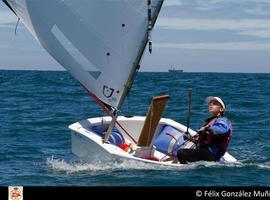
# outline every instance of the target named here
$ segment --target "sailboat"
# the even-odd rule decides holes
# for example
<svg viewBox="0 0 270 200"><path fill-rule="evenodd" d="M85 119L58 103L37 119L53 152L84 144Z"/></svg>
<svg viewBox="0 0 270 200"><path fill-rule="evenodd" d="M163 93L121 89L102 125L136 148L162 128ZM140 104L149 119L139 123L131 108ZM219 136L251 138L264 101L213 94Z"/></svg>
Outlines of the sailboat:
<svg viewBox="0 0 270 200"><path fill-rule="evenodd" d="M79 157L88 160L107 158L140 162L161 165L182 166L166 159L175 156L178 148L195 148L195 144L191 141L184 139L183 135L187 127L173 120L162 117L163 110L169 98L168 95L153 97L146 116L135 116L131 117L119 116L125 98L131 89L133 81L140 66L141 59L147 46L151 54L152 49L151 32L154 26L164 0L127 0L107 1L93 0L89 1L83 0L59 0L47 1L25 0L2 0L23 23L45 50L73 76L96 102L107 112L108 116L100 116L83 120L70 125L72 143L71 148L72 152ZM227 152L220 161L235 162L235 158ZM189 129L190 136L197 135L196 131Z"/></svg>

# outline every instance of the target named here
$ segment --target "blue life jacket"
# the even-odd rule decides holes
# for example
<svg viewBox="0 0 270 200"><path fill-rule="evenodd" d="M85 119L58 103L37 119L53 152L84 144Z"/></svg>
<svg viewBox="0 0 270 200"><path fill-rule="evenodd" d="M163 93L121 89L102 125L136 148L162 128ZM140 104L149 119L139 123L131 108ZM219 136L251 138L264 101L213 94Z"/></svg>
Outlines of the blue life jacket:
<svg viewBox="0 0 270 200"><path fill-rule="evenodd" d="M205 132L201 133L200 135L198 147L202 148L206 146L211 152L213 154L218 158L219 158L224 155L227 150L229 143L230 140L232 136L232 125L230 120L225 117L221 116L220 117L208 118L205 123L204 126L206 126Z"/></svg>

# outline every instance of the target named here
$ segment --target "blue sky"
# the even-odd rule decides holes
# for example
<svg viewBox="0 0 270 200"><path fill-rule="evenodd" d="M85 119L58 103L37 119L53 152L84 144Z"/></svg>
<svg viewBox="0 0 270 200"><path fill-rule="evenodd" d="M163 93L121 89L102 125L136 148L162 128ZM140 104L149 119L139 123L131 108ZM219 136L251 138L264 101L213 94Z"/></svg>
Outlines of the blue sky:
<svg viewBox="0 0 270 200"><path fill-rule="evenodd" d="M171 66L177 67L189 72L247 72L270 73L270 0L165 0L163 7L152 35L153 43L153 53L149 54L147 50L143 57L140 71L166 71ZM32 36L20 21L17 31L17 35L14 34L17 19L9 9L0 1L0 69L28 69L51 70L62 70L63 68L55 61L48 54Z"/></svg>

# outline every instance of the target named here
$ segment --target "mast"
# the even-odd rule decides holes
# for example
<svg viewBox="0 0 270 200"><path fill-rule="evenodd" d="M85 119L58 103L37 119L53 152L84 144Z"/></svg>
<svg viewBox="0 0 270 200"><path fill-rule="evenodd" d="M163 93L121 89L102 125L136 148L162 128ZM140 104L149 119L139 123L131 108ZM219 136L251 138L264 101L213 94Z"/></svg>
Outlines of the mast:
<svg viewBox="0 0 270 200"><path fill-rule="evenodd" d="M148 29L145 30L145 34L135 60L134 62L127 81L124 87L123 93L122 94L119 100L119 102L116 108L113 108L112 111L113 116L109 127L104 137L103 143L104 142L105 144L108 140L110 135L111 135L113 127L114 127L117 120L118 114L120 109L123 104L124 100L131 88L133 82L135 78L136 73L139 68L139 65L142 57L149 38L148 35L149 34L150 34L149 30L149 26ZM158 0L157 6L156 8L156 12L154 12L151 20L152 20L151 24L152 24L151 30L154 25L156 21L161 8L164 0ZM148 5L150 1L151 2L152 1L148 0Z"/></svg>

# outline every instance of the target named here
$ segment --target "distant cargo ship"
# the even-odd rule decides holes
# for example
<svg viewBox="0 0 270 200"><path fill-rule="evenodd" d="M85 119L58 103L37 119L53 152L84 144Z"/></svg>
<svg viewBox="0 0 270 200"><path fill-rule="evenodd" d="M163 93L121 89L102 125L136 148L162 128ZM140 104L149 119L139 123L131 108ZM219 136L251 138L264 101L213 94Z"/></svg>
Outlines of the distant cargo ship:
<svg viewBox="0 0 270 200"><path fill-rule="evenodd" d="M168 72L183 72L183 69L176 69L172 67L169 69L168 68Z"/></svg>

